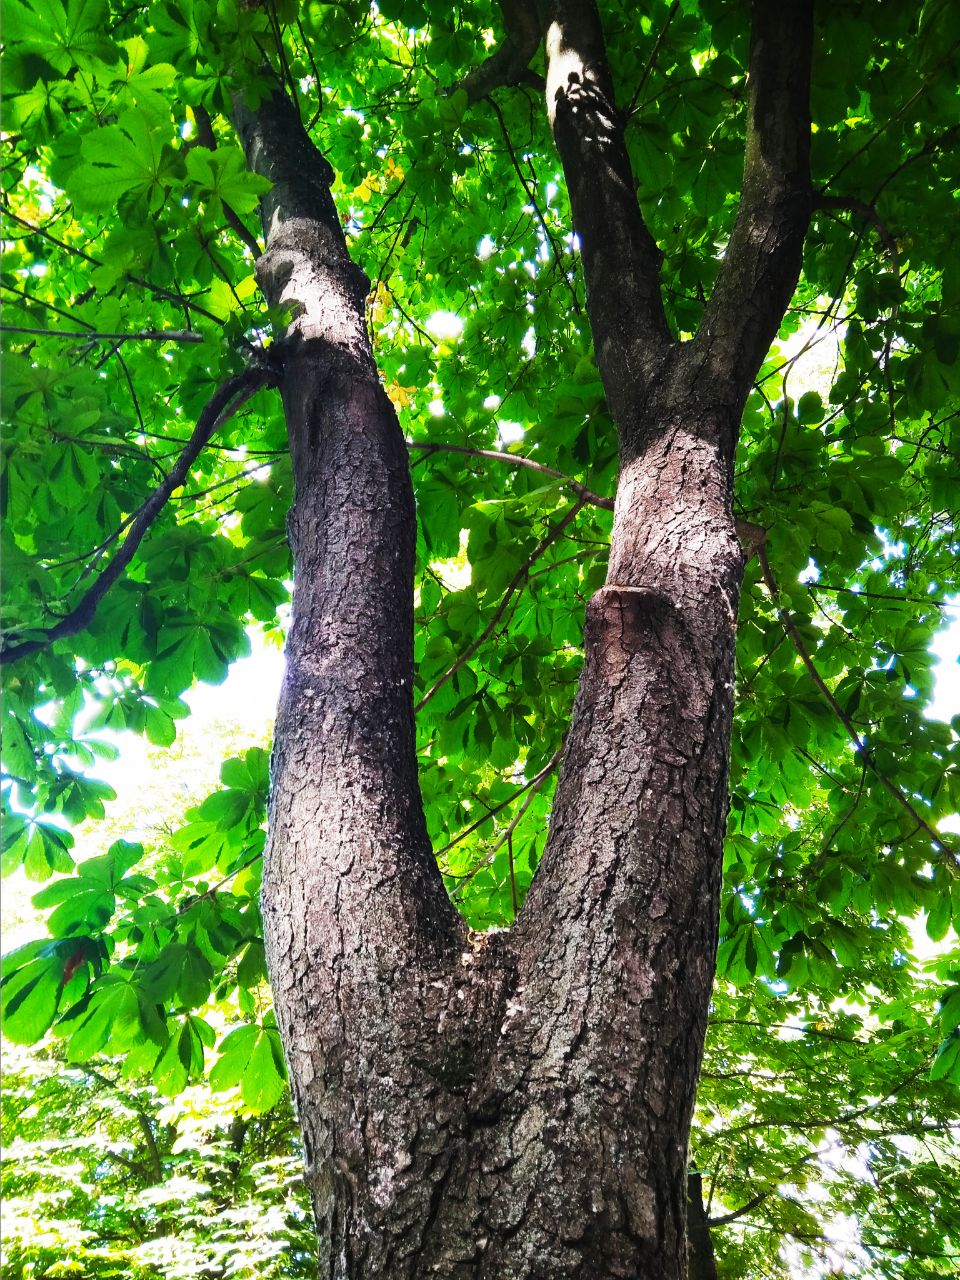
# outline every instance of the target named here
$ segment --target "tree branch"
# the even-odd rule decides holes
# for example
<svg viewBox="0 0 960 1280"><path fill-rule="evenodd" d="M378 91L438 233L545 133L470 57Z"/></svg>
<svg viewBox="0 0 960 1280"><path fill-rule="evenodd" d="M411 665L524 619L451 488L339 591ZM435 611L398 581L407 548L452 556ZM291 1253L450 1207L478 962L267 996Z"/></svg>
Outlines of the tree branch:
<svg viewBox="0 0 960 1280"><path fill-rule="evenodd" d="M537 6L545 36L547 64L547 111L564 170L586 283L588 311L599 368L612 413L620 428L634 419L672 341L664 312L659 280L661 255L645 223L636 196L634 180L624 135L625 117L617 108L600 19L594 0L540 0Z"/></svg>
<svg viewBox="0 0 960 1280"><path fill-rule="evenodd" d="M68 614L52 627L40 631L39 635L13 644L5 643L0 650L0 665L16 661L40 651L57 640L73 635L90 625L99 602L129 564L146 533L174 490L183 483L193 463L213 434L248 400L261 388L275 381L275 372L265 365L254 365L222 384L204 407L187 444L164 479L140 507L122 546L109 564Z"/></svg>
<svg viewBox="0 0 960 1280"><path fill-rule="evenodd" d="M778 587L764 545L760 545L757 550L761 573L777 612L777 616L808 673L840 722L863 761L887 791L913 819L934 845L947 858L953 869L960 869L960 857L922 816L908 797L878 766L869 748L819 672L790 613L781 606Z"/></svg>
<svg viewBox="0 0 960 1280"><path fill-rule="evenodd" d="M77 338L92 342L103 340L120 343L135 341L154 341L198 344L204 341L203 335L191 330L145 330L133 333L114 333L89 330L66 331L54 329L34 328L4 324L0 324L0 332L8 332L47 337L70 338Z"/></svg>
<svg viewBox="0 0 960 1280"><path fill-rule="evenodd" d="M254 234L244 223L232 206L220 197L226 222L248 249L255 262L260 258L262 251ZM201 104L195 104L193 111L197 126L197 143L211 151L217 149L217 141L209 111Z"/></svg>
<svg viewBox="0 0 960 1280"><path fill-rule="evenodd" d="M496 102L491 97L490 105L496 116L513 166L525 195L537 218L544 236L550 246L554 258L553 267L561 272L570 292L574 309L577 313L581 313L581 306L574 287L563 268L563 249L547 225L544 215L536 198L536 193L528 183L517 158L502 111Z"/></svg>
<svg viewBox="0 0 960 1280"><path fill-rule="evenodd" d="M813 210L848 210L857 214L874 227L893 263L895 271L899 274L899 253L896 239L880 216L875 206L866 200L845 196L830 196L819 192L814 195Z"/></svg>
<svg viewBox="0 0 960 1280"><path fill-rule="evenodd" d="M480 635L440 677L415 705L415 711L419 712L435 695L466 663L494 631L507 608L512 597L525 580L532 565L561 535L566 527L573 521L585 503L584 499L580 498L552 528L547 536L533 550L510 581L490 622Z"/></svg>
<svg viewBox="0 0 960 1280"><path fill-rule="evenodd" d="M447 877L459 881L451 893L451 897L455 898L480 871L491 863L501 848L510 842L516 829L549 776L560 762L563 753L561 748L554 755L548 763L528 785L528 795L502 835L482 859L467 872L459 876ZM516 916L516 902L514 902L514 913Z"/></svg>
<svg viewBox="0 0 960 1280"><path fill-rule="evenodd" d="M813 0L787 0L775 6L766 0L753 0L747 128L741 200L723 264L693 345L695 359L707 358L711 374L721 379L738 399L745 396L776 333L799 276L804 241L812 207L809 165L810 135L810 86L813 36Z"/></svg>
<svg viewBox="0 0 960 1280"><path fill-rule="evenodd" d="M505 38L493 53L463 78L458 87L465 90L471 103L488 96L497 88L515 86L523 83L532 84L542 89L542 79L529 70L529 65L540 44L540 29L534 5L525 0L498 0L504 22Z"/></svg>
<svg viewBox="0 0 960 1280"><path fill-rule="evenodd" d="M558 480L580 497L584 505L591 505L610 511L614 510L614 499L601 496L562 472L530 458L501 451L479 449L466 446L440 442L422 442L408 441L408 449L423 450L428 454L439 451L500 461L512 466L529 469Z"/></svg>
<svg viewBox="0 0 960 1280"><path fill-rule="evenodd" d="M515 793L491 808L436 852L437 859L461 842L504 809L510 806L525 792L532 788L539 787L559 762L562 755L562 748L551 759L538 774L521 785Z"/></svg>

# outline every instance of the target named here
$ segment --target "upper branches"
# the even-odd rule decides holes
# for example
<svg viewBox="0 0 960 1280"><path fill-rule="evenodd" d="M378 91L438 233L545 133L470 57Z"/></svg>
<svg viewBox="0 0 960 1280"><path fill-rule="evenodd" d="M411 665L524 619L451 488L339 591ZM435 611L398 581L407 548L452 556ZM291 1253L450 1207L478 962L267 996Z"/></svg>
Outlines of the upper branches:
<svg viewBox="0 0 960 1280"><path fill-rule="evenodd" d="M240 374L225 381L206 404L186 445L165 477L134 514L126 537L113 559L71 609L53 626L35 631L29 638L19 639L12 635L3 636L0 645L0 664L10 663L39 652L57 640L77 634L92 623L99 603L129 565L143 539L174 491L185 482L192 465L215 432L248 400L262 387L275 382L276 372L266 363L252 364Z"/></svg>
<svg viewBox="0 0 960 1280"><path fill-rule="evenodd" d="M641 214L624 134L625 118L616 105L600 19L594 0L538 0L537 9L544 37L547 66L547 111L562 162L581 253L590 319L598 362L612 412L621 429L634 419L672 341L664 312L659 279L661 256Z"/></svg>
<svg viewBox="0 0 960 1280"><path fill-rule="evenodd" d="M459 86L467 92L470 101L476 101L490 94L494 88L527 83L543 88L543 81L531 71L529 64L539 48L541 33L535 7L526 0L498 0L504 18L505 38L493 53L466 76Z"/></svg>
<svg viewBox="0 0 960 1280"><path fill-rule="evenodd" d="M642 217L624 135L626 115L617 108L600 19L594 0L500 0L507 37L494 53L461 83L472 101L489 94L493 89L530 80L528 65L543 40L546 60L546 108L565 174L586 285L589 315L598 362L610 406L622 430L634 417L671 341L659 284L660 253Z"/></svg>
<svg viewBox="0 0 960 1280"><path fill-rule="evenodd" d="M753 0L747 129L743 181L739 209L719 277L695 340L696 355L707 358L711 373L726 382L734 398L744 397L777 331L799 276L804 242L812 206L809 162L810 140L810 86L813 34L813 0L785 0L779 5Z"/></svg>

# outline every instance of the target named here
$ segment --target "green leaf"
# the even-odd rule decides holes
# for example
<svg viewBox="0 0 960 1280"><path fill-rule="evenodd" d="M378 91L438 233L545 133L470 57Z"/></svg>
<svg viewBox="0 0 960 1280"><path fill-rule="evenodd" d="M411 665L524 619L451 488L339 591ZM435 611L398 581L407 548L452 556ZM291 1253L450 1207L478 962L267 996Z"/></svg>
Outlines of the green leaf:
<svg viewBox="0 0 960 1280"><path fill-rule="evenodd" d="M163 131L157 127L141 111L129 110L122 115L116 125L107 125L88 135L84 141L81 164L67 178L67 188L72 200L82 209L103 213L115 208L123 196L145 199L154 212L164 200L164 187L174 180L173 156L165 142Z"/></svg>

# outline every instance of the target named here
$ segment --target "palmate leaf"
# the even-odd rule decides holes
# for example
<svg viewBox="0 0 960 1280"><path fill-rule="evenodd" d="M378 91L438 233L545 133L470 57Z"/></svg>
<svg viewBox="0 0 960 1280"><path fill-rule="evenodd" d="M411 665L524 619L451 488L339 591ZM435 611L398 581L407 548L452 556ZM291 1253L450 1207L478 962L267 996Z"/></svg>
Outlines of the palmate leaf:
<svg viewBox="0 0 960 1280"><path fill-rule="evenodd" d="M156 125L140 110L127 110L114 125L107 125L87 135L83 144L80 162L65 179L67 191L77 207L95 213L104 213L116 208L117 202L124 197L143 198L152 211L158 209L166 197L166 188L177 181L175 158L169 147L166 131Z"/></svg>
<svg viewBox="0 0 960 1280"><path fill-rule="evenodd" d="M7 0L4 6L4 39L15 45L22 45L39 55L57 71L65 75L74 65L85 66L93 58L107 60L115 53L115 47L107 34L109 22L109 5L106 0L68 0L66 7L57 0L30 0L29 4L16 0Z"/></svg>
<svg viewBox="0 0 960 1280"><path fill-rule="evenodd" d="M168 118L170 113L169 99L163 93L174 84L177 75L176 68L168 63L149 64L149 47L142 35L120 42L126 57L118 63L117 74L109 83L110 102L117 110L136 109L146 118L162 121Z"/></svg>
<svg viewBox="0 0 960 1280"><path fill-rule="evenodd" d="M186 161L187 176L197 187L204 198L212 201L212 217L222 217L222 202L229 204L237 213L249 214L257 207L259 196L270 189L271 184L265 179L246 170L241 152L234 149L221 149L213 152L199 146L188 153Z"/></svg>
<svg viewBox="0 0 960 1280"><path fill-rule="evenodd" d="M219 1047L220 1055L210 1074L211 1087L216 1090L223 1090L239 1086L242 1100L247 1109L255 1113L267 1112L276 1104L285 1089L285 1071L279 1036L275 1028L249 1025L235 1029L226 1036Z"/></svg>
<svg viewBox="0 0 960 1280"><path fill-rule="evenodd" d="M36 957L4 977L2 988L3 1034L16 1043L29 1044L41 1039L55 1018L62 989L63 963L56 955ZM8 963L15 959L7 956Z"/></svg>

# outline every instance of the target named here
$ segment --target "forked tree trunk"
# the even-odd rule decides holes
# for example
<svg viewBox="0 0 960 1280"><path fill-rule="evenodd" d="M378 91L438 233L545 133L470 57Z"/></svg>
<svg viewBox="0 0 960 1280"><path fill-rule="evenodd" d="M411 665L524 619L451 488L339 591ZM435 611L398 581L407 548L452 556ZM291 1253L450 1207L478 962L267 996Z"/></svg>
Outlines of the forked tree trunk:
<svg viewBox="0 0 960 1280"><path fill-rule="evenodd" d="M809 207L806 159L810 5L803 0L756 8L744 193L722 276L696 340L680 345L669 334L656 281L657 253L640 216L593 3L543 3L535 7L548 59L548 105L581 239L591 321L603 382L621 434L621 461L608 580L587 606L584 670L563 758L547 847L519 921L509 933L471 940L446 894L427 840L417 779L412 698L414 507L403 435L377 374L363 316L367 281L350 260L329 188L332 174L283 96L235 114L250 166L275 183L262 205L266 247L257 275L269 302L296 307L286 340L282 391L297 489L289 527L295 562L294 606L275 742L262 904L269 965L304 1140L324 1275L334 1280L682 1278L685 1274L686 1148L714 965L730 741L735 623L743 560L732 520L732 461L742 403L795 284Z"/></svg>

